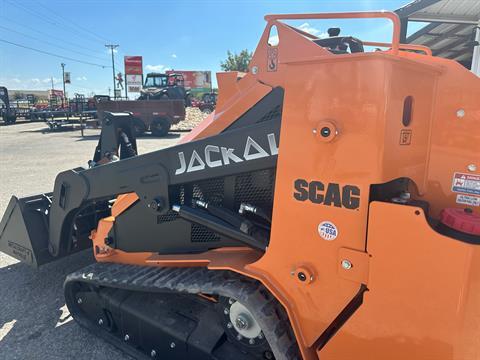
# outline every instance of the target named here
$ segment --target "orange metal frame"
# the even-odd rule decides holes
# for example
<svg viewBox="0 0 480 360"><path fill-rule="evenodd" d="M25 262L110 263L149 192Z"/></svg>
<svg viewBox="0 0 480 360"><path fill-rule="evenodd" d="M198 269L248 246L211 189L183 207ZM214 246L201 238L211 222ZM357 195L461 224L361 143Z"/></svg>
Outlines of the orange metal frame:
<svg viewBox="0 0 480 360"><path fill-rule="evenodd" d="M467 171L467 164L477 164L480 158L480 80L455 62L430 56L400 51L400 21L393 12L363 12L357 13L286 15L266 15L268 23L250 64L250 72L244 76L234 73L218 73L219 97L216 112L183 140L190 141L220 133L276 86L282 86L285 91L275 189L273 220L269 247L264 254L245 248L218 249L202 254L180 255L163 255L148 253L126 253L109 247L103 242L118 216L139 200L135 194L121 195L114 204L111 217L103 219L92 236L97 261L141 264L147 266L206 266L213 270L226 269L260 280L286 308L304 359L410 359L461 360L480 359L480 264L480 247L459 242L436 233L427 222L422 209L395 204L369 203L370 186L406 177L414 184L410 190L414 199L429 202L431 216L436 219L443 208L460 206L451 188L453 173ZM296 19L329 19L334 18L388 18L394 23L392 50L357 54L334 55L279 20ZM359 209L353 210L298 201L293 196L295 179L356 186L361 190ZM331 324L363 288L367 290L363 304L326 344ZM318 233L318 224L326 219L338 227L338 237L332 241L323 240ZM412 121L409 125L402 124L404 99L409 96L414 98ZM334 135L325 142L316 129L326 123L335 130ZM278 27L279 43L275 48L267 44L272 25ZM308 275L308 281L300 281L296 275L300 270ZM349 260L352 265L348 270L341 266L343 260ZM278 66L268 67L273 58Z"/></svg>
<svg viewBox="0 0 480 360"><path fill-rule="evenodd" d="M429 56L433 56L432 51L429 47L421 45L409 44L400 44L399 46L400 50L408 50L421 51L427 55ZM393 44L381 42L363 41L363 44L369 46L387 47L391 47L392 45Z"/></svg>
<svg viewBox="0 0 480 360"><path fill-rule="evenodd" d="M390 20L393 24L392 49L394 54L398 54L400 47L400 39L401 25L399 17L394 13L386 11L369 11L365 12L352 12L330 13L297 14L285 14L269 15L265 16L265 20L269 22L283 20L302 20L325 19L355 19L378 18L382 18Z"/></svg>

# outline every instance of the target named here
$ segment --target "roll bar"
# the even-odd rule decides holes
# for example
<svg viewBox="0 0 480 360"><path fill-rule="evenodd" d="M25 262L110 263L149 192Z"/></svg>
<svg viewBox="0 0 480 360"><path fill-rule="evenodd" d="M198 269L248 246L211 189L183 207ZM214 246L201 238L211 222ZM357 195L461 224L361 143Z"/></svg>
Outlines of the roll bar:
<svg viewBox="0 0 480 360"><path fill-rule="evenodd" d="M396 13L388 11L370 11L366 12L351 12L329 13L294 14L274 14L265 16L265 20L269 22L281 20L301 20L324 19L354 19L377 18L382 18L389 19L393 24L393 32L391 45L393 54L398 55L400 47L400 38L401 24L400 19Z"/></svg>

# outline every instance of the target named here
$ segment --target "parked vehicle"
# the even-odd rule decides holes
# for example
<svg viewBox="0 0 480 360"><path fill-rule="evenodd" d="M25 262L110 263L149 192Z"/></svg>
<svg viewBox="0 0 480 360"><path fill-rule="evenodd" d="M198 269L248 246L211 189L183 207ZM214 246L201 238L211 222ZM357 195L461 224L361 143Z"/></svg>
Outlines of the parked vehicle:
<svg viewBox="0 0 480 360"><path fill-rule="evenodd" d="M198 105L198 108L204 113L208 114L212 113L215 109L217 100L217 94L212 92L213 93L207 93L203 94L202 99Z"/></svg>
<svg viewBox="0 0 480 360"><path fill-rule="evenodd" d="M146 77L145 81L139 100L178 99L183 99L185 103L185 106L191 106L191 100L190 91L185 88L183 75L174 73L170 74L158 73L148 73Z"/></svg>
<svg viewBox="0 0 480 360"><path fill-rule="evenodd" d="M104 118L104 112L111 112L115 113L122 112L128 112L133 114L133 125L136 136L142 135L144 132L149 131L156 136L164 136L169 132L171 125L176 124L185 119L185 105L183 100L177 99L173 100L169 99L159 100L121 100L117 101L113 100L108 100L103 97L98 99L96 106L99 120Z"/></svg>

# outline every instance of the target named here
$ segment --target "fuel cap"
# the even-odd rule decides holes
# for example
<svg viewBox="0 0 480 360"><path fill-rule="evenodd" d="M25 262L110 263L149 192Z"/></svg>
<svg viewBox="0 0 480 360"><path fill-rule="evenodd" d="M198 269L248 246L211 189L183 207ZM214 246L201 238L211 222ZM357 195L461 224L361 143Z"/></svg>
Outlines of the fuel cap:
<svg viewBox="0 0 480 360"><path fill-rule="evenodd" d="M452 208L447 208L441 211L440 218L441 223L450 228L458 231L464 233L477 236L480 236L480 215L474 213L472 209L468 208L464 209Z"/></svg>

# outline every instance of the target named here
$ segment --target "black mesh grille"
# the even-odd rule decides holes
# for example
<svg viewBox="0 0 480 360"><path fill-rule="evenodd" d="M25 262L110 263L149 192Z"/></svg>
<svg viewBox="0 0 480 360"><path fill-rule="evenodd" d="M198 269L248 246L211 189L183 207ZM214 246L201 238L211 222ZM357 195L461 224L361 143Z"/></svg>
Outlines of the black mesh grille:
<svg viewBox="0 0 480 360"><path fill-rule="evenodd" d="M171 210L168 211L168 212L162 215L157 216L157 224L163 223L164 222L168 222L176 220L178 217L177 213Z"/></svg>
<svg viewBox="0 0 480 360"><path fill-rule="evenodd" d="M273 200L275 177L275 169L267 169L264 170L243 174L236 177L234 199L235 207L237 210L242 202L251 204L261 208L266 212L271 213L273 208Z"/></svg>
<svg viewBox="0 0 480 360"><path fill-rule="evenodd" d="M224 178L215 178L206 180L193 184L192 194L194 199L198 199L203 201L207 201L213 205L222 205L224 196Z"/></svg>
<svg viewBox="0 0 480 360"><path fill-rule="evenodd" d="M171 205L176 204L192 206L192 200L196 199L204 201L217 206L227 206L226 203L230 204L230 210L237 212L241 203L248 203L256 206L271 214L273 207L273 200L275 177L275 168L240 174L234 177L234 186L229 187L225 185L225 178L214 178L193 183L188 183L170 188L170 195ZM211 231L203 226L196 224L192 224L191 231L191 242L213 242L221 240L220 236ZM176 213L170 211L165 214L157 217L157 223L173 221L178 218ZM234 190L234 194L225 194L226 191ZM227 196L230 201L224 201ZM231 200L233 198L233 207Z"/></svg>
<svg viewBox="0 0 480 360"><path fill-rule="evenodd" d="M192 224L191 235L191 241L194 242L213 242L220 241L220 236L211 231L203 226L196 224Z"/></svg>

